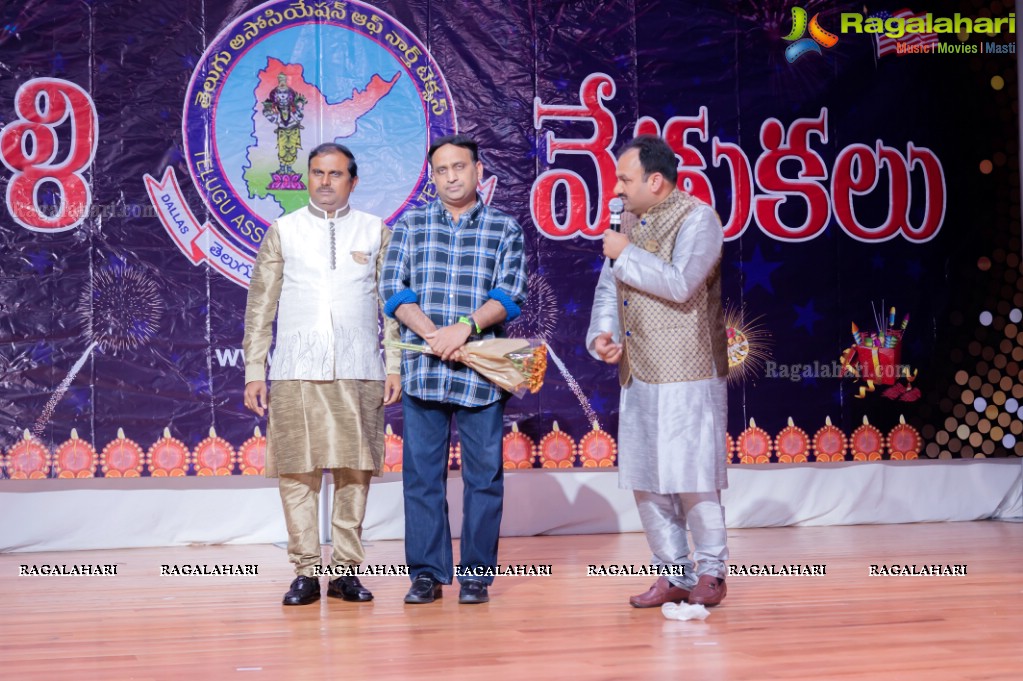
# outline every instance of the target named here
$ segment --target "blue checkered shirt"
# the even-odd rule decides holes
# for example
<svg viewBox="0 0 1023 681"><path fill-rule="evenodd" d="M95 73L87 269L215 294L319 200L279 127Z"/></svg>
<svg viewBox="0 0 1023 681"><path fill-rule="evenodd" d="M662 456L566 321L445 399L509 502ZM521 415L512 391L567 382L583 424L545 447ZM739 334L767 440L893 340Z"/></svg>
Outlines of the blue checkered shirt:
<svg viewBox="0 0 1023 681"><path fill-rule="evenodd" d="M480 202L460 217L458 224L453 224L450 213L437 201L408 211L395 224L380 283L380 294L385 303L385 313L392 317L400 304L416 302L438 328L456 323L461 316L471 314L491 298L500 302L508 313L506 323L518 315L526 297L526 278L523 230L513 217ZM504 391L461 363L445 362L434 356L416 352L404 351L401 366L402 388L409 395L425 400L452 403L468 407L484 406L500 399ZM470 340L504 336L501 324L484 330L480 336L471 335ZM426 342L402 324L402 341L421 344Z"/></svg>

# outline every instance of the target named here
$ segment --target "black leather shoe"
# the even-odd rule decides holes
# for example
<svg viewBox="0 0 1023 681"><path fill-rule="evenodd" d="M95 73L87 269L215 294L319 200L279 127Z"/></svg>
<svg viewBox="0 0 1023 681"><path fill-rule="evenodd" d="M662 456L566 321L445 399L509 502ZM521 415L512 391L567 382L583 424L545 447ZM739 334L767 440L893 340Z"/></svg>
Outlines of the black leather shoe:
<svg viewBox="0 0 1023 681"><path fill-rule="evenodd" d="M289 590L285 595L283 599L283 605L304 605L312 603L320 599L321 595L320 584L319 579L314 577L298 576L291 584Z"/></svg>
<svg viewBox="0 0 1023 681"><path fill-rule="evenodd" d="M405 597L404 602L412 604L421 604L433 602L435 600L442 597L442 585L429 575L421 575L416 577Z"/></svg>
<svg viewBox="0 0 1023 681"><path fill-rule="evenodd" d="M477 604L489 602L488 587L484 582L479 580L465 580L461 585L459 596L459 603L464 604Z"/></svg>
<svg viewBox="0 0 1023 681"><path fill-rule="evenodd" d="M373 597L372 593L362 585L358 577L352 576L342 576L328 582L328 597L340 598L346 601L361 602L371 601Z"/></svg>

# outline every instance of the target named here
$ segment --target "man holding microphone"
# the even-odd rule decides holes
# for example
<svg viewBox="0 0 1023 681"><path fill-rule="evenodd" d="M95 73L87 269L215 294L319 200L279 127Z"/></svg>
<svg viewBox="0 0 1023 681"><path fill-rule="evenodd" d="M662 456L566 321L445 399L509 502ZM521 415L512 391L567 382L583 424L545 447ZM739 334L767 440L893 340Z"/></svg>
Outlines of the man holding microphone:
<svg viewBox="0 0 1023 681"><path fill-rule="evenodd" d="M621 390L619 433L619 485L632 490L655 564L665 566L665 573L645 593L629 598L635 608L657 607L667 602L717 605L725 596L727 537L719 491L726 487L727 345L721 302L720 264L724 236L719 218L710 206L677 188L677 158L661 138L641 135L627 145L619 156L615 192L624 202L624 209L636 217L624 232L605 231L603 253L608 257L598 281L586 342L591 356L618 367ZM694 553L691 559L686 533L687 522L693 536Z"/></svg>

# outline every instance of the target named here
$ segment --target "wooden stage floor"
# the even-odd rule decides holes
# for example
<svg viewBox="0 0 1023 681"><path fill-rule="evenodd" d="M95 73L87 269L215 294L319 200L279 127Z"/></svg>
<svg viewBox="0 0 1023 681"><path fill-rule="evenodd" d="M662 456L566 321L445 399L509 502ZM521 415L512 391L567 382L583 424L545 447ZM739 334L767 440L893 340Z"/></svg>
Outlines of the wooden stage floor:
<svg viewBox="0 0 1023 681"><path fill-rule="evenodd" d="M644 591L653 578L642 576L586 576L588 565L644 565L649 554L642 534L505 538L500 545L502 564L551 565L552 576L498 578L489 605L458 605L456 587L446 587L444 598L431 605L404 605L407 577L377 576L363 579L377 597L369 604L355 604L327 598L305 607L282 607L279 601L292 577L284 549L268 545L222 546L0 555L0 678L82 680L363 679L676 679L753 680L776 679L1023 679L1023 524L992 522L907 525L749 529L730 531L731 564L750 573L755 565L826 565L824 576L730 576L727 599L704 621L670 621L657 609L636 610L627 604L628 595ZM258 576L158 576L162 565L256 564ZM870 565L966 565L966 576L869 576ZM54 565L117 565L117 576L19 575ZM402 564L402 542L377 542L367 546L367 565Z"/></svg>

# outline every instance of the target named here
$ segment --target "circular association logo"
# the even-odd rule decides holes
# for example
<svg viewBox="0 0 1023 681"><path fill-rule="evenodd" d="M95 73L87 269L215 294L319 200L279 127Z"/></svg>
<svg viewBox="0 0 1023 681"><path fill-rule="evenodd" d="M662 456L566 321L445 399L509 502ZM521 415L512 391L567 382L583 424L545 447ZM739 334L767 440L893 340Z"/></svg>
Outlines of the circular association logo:
<svg viewBox="0 0 1023 681"><path fill-rule="evenodd" d="M256 253L271 221L308 204L307 160L309 151L323 142L336 142L351 148L359 164L359 185L351 200L356 208L392 221L408 206L422 204L434 198L425 158L431 140L458 130L454 104L442 73L423 44L399 22L377 8L352 0L344 2L313 2L292 0L264 3L239 18L213 40L202 57L189 83L184 108L182 135L191 176L210 213L240 250Z"/></svg>

